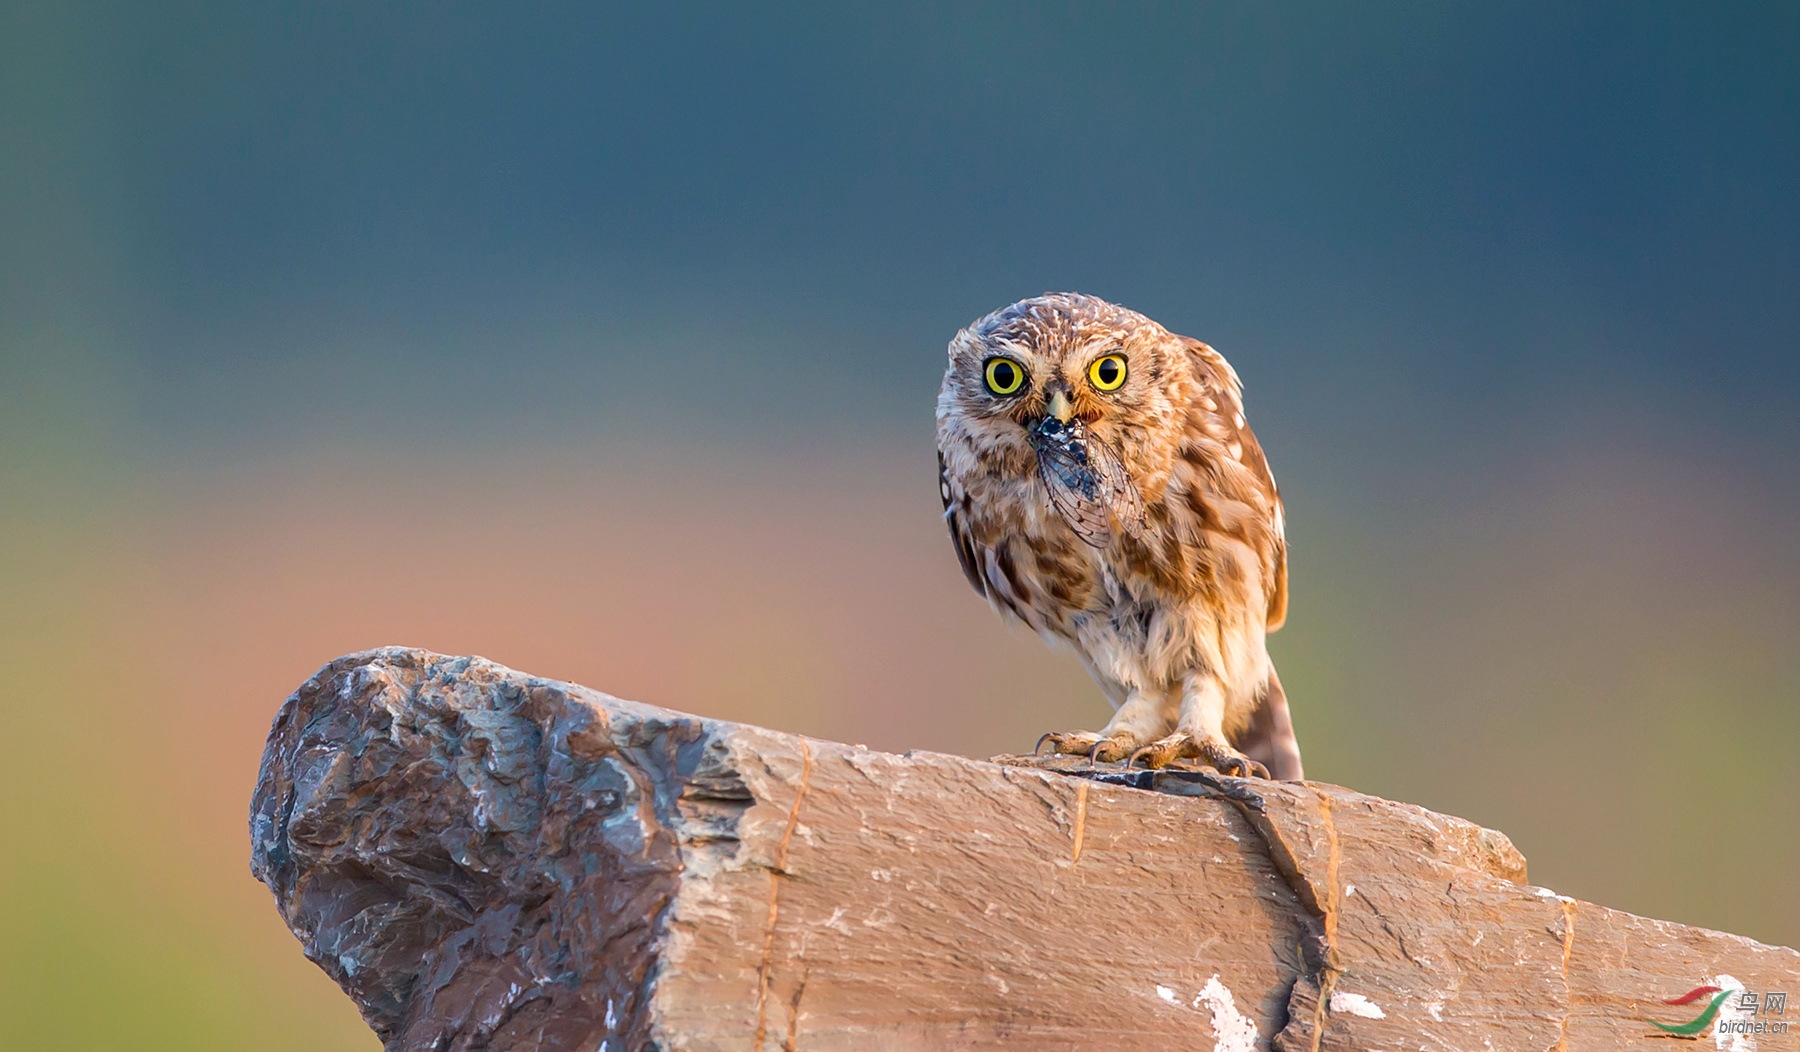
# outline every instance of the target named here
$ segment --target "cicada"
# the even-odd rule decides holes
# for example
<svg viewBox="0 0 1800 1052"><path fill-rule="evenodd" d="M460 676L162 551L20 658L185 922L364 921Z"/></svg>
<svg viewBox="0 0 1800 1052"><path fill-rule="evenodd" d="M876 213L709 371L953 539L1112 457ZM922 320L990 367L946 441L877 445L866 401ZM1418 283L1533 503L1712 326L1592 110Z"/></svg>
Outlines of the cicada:
<svg viewBox="0 0 1800 1052"><path fill-rule="evenodd" d="M1144 528L1144 504L1117 451L1104 441L1091 434L1078 418L1065 422L1049 415L1027 431L1052 507L1082 540L1093 547L1105 547L1113 537L1114 521L1128 536L1139 536Z"/></svg>

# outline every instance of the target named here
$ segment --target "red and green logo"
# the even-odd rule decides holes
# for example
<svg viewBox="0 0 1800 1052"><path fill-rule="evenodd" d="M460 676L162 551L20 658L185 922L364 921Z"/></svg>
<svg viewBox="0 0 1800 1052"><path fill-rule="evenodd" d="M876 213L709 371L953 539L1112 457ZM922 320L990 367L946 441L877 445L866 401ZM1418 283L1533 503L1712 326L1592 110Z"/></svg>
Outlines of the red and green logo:
<svg viewBox="0 0 1800 1052"><path fill-rule="evenodd" d="M1676 1006L1692 1005L1705 1000L1705 1006L1697 1017L1686 1023L1670 1025L1646 1018L1643 1019L1670 1035L1685 1037L1696 1036L1708 1030L1732 991L1711 985L1701 985L1678 997L1663 999L1662 1004Z"/></svg>

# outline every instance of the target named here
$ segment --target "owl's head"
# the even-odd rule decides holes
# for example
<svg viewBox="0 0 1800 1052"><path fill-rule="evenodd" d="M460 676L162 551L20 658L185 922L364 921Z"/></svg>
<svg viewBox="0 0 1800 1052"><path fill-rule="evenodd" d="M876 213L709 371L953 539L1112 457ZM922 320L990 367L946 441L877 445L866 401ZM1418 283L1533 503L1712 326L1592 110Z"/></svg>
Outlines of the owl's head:
<svg viewBox="0 0 1800 1052"><path fill-rule="evenodd" d="M1108 460L1118 463L1135 501L1137 487L1159 484L1178 442L1185 385L1192 383L1192 368L1183 343L1152 319L1105 301L1077 293L1054 293L1018 302L984 317L957 334L949 346L949 360L937 406L939 446L954 467L992 476L1045 479L1054 502L1060 482L1104 503ZM1129 508L1112 507L1113 514L1130 529ZM1091 542L1096 539L1073 520L1069 524Z"/></svg>
<svg viewBox="0 0 1800 1052"><path fill-rule="evenodd" d="M937 402L940 440L963 440L981 455L1013 460L1021 470L1032 470L1030 434L1047 420L1080 423L1092 435L1115 448L1130 466L1161 444L1156 439L1179 429L1180 388L1189 383L1193 369L1180 339L1142 314L1079 292L1052 292L996 310L955 335Z"/></svg>

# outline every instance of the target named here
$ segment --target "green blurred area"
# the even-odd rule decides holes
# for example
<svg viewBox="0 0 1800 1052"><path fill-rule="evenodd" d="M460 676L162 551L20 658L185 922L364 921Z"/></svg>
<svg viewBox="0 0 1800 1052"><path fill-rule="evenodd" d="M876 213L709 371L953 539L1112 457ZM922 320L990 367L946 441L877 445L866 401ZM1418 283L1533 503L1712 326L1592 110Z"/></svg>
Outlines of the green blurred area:
<svg viewBox="0 0 1800 1052"><path fill-rule="evenodd" d="M1527 857L1532 881L1601 904L1792 946L1800 941L1800 907L1792 874L1800 871L1800 560L1786 510L1762 506L1744 483L1724 483L1719 466L1662 460L1639 451L1596 454L1578 452L1578 463L1529 488L1513 485L1466 516L1433 516L1404 535L1348 545L1324 523L1295 515L1295 616L1270 645L1293 698L1310 775L1466 817L1508 833ZM1641 507L1700 476L1706 483L1646 517Z"/></svg>
<svg viewBox="0 0 1800 1052"><path fill-rule="evenodd" d="M302 958L262 889L251 885L246 865L220 871L184 849L193 832L157 783L159 769L216 759L182 751L133 705L157 701L125 670L109 663L107 642L57 620L92 614L69 599L67 579L26 580L10 571L5 579L8 613L26 609L39 631L8 634L0 677L0 733L10 745L0 781L0 833L8 846L0 860L0 1048L50 1050L379 1048L347 999Z"/></svg>
<svg viewBox="0 0 1800 1052"><path fill-rule="evenodd" d="M125 494L127 452L107 442L106 399L93 389L69 400L41 384L10 386L0 404L0 678L0 844L0 1048L50 1052L104 1050L377 1049L380 1045L328 979L306 962L247 867L247 836L229 836L248 808L247 782L196 815L193 796L175 790L184 775L237 761L182 737L179 710L193 701L133 660L142 651L126 639L129 568L119 560L132 532L132 503Z"/></svg>

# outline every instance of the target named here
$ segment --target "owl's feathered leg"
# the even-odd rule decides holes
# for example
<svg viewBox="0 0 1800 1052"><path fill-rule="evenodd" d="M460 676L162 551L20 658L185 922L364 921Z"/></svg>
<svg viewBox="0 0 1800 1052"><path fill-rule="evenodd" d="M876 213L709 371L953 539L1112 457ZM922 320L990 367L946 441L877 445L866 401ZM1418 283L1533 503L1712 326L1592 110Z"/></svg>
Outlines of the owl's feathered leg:
<svg viewBox="0 0 1800 1052"><path fill-rule="evenodd" d="M1230 746L1223 732L1225 696L1217 679L1208 673L1194 672L1184 678L1180 712L1175 733L1149 743L1131 754L1130 762L1152 767L1163 767L1178 759L1197 758L1222 773L1243 776L1269 777L1269 769Z"/></svg>
<svg viewBox="0 0 1800 1052"><path fill-rule="evenodd" d="M1045 734L1039 741L1038 747L1049 741L1057 753L1088 756L1098 762L1113 762L1124 759L1168 730L1173 722L1172 699L1151 691L1132 690L1100 733L1081 731Z"/></svg>
<svg viewBox="0 0 1800 1052"><path fill-rule="evenodd" d="M1304 776L1299 746L1292 725L1285 694L1275 671L1271 668L1264 693L1245 730L1236 744L1249 757L1266 765L1275 778L1283 780L1302 780Z"/></svg>

